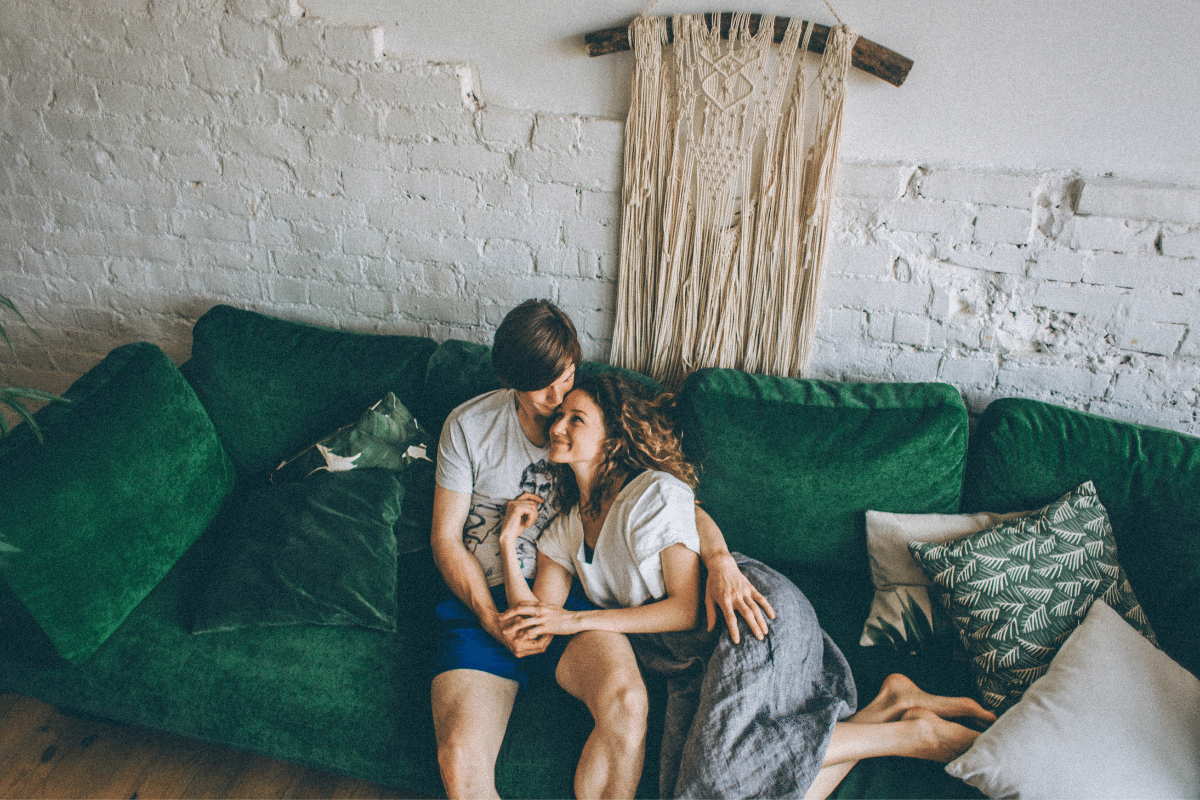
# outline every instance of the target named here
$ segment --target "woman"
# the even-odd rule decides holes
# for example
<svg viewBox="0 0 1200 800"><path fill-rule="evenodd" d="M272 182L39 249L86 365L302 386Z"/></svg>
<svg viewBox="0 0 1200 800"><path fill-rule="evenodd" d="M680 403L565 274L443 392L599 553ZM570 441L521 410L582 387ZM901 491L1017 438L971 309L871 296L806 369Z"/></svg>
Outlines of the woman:
<svg viewBox="0 0 1200 800"><path fill-rule="evenodd" d="M660 793L665 797L827 796L858 759L886 754L948 761L965 750L979 733L948 719L967 716L987 725L995 718L971 699L928 696L903 676L890 676L878 698L856 714L854 683L842 653L821 630L807 598L782 575L751 559L739 558L741 570L775 608L776 618L768 637L735 647L729 638L697 629L700 613L700 567L694 510L695 469L685 460L667 408L669 397L648 398L636 384L611 373L578 378L550 429L549 459L558 471L554 501L560 514L538 542L538 573L532 589L522 576L516 552L516 538L536 518L540 498L526 493L509 504L500 537L510 611L502 618L513 635L535 637L595 630L627 634L644 668L668 675L670 691L660 769ZM598 609L569 611L560 608L575 576Z"/></svg>

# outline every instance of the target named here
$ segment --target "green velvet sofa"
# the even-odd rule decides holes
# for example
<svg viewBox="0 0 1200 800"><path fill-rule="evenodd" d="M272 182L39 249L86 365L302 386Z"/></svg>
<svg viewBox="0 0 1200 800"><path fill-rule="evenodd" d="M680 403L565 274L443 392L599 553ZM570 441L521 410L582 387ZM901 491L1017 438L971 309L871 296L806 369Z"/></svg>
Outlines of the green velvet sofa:
<svg viewBox="0 0 1200 800"><path fill-rule="evenodd" d="M239 524L245 498L260 491L277 464L355 418L390 391L414 414L433 440L453 406L495 386L487 347L464 342L337 331L217 305L195 324L191 359L178 368L152 343L118 348L66 392L74 402L39 411L44 446L23 426L0 444L0 539L20 552L0 552L0 690L36 697L71 712L155 728L436 796L441 794L428 696L433 605L448 593L422 540L428 525L432 472L424 465L398 473L403 512L388 519L396 535L395 631L345 624L267 625L193 634L196 610L247 532ZM873 595L866 540L864 511L947 514L1035 509L1090 479L1110 513L1123 564L1165 651L1194 674L1200 671L1200 440L1028 400L998 400L973 425L958 391L944 384L854 384L774 378L712 368L692 374L679 394L687 447L702 468L698 497L722 528L731 547L779 567L803 589L853 666L860 696L869 700L888 673L901 670L934 692L972 693L969 667L947 647L928 646L916 654L858 644ZM585 708L553 685L536 683L518 701L497 767L498 788L507 797L570 797L574 764L591 725ZM892 758L861 762L837 790L843 797L971 797L979 794L932 762ZM664 688L651 681L653 708L642 796L654 796Z"/></svg>

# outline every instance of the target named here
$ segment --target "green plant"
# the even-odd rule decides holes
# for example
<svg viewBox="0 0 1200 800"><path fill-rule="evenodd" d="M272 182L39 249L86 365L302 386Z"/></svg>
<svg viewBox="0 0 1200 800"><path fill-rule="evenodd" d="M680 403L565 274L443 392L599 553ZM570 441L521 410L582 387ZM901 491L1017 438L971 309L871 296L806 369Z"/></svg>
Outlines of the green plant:
<svg viewBox="0 0 1200 800"><path fill-rule="evenodd" d="M952 640L954 629L948 613L940 602L931 602L932 620L909 595L901 599L901 616L904 628L903 632L890 623L872 619L865 632L874 645L890 646L897 651L911 655L929 654L933 651L945 648Z"/></svg>
<svg viewBox="0 0 1200 800"><path fill-rule="evenodd" d="M40 390L24 387L0 386L0 403L12 409L26 422L39 442L43 441L42 433L33 416L22 400L31 400L45 402L71 402L60 396ZM10 299L0 294L0 309L7 309L17 317L36 337L36 333ZM11 432L11 427L4 415L0 413L0 439ZM0 337L15 353L15 348L4 326L0 323ZM5 546L0 541L0 552Z"/></svg>

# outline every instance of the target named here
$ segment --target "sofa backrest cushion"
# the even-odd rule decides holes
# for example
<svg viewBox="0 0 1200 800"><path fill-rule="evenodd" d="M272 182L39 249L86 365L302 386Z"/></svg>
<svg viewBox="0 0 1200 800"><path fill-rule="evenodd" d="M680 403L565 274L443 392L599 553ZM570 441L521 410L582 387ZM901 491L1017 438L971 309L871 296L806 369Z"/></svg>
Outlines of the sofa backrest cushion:
<svg viewBox="0 0 1200 800"><path fill-rule="evenodd" d="M1192 672L1200 675L1200 438L1146 426L1122 422L1034 400L1006 398L991 403L980 418L971 439L963 499L963 510L1004 512L1037 508L1086 481L1092 481L1111 521L1121 563L1165 651Z"/></svg>
<svg viewBox="0 0 1200 800"><path fill-rule="evenodd" d="M0 536L19 552L3 554L0 569L7 586L64 658L77 663L92 655L209 525L234 484L234 470L201 403L167 355L150 343L136 343L117 348L66 391L70 404L50 404L36 414L46 442L39 444L25 425L0 442Z"/></svg>
<svg viewBox="0 0 1200 800"><path fill-rule="evenodd" d="M219 304L202 316L194 325L191 357L181 368L208 412L241 477L259 476L341 426L352 422L391 390L402 403L412 409L423 385L426 363L437 345L428 338L341 331L283 319Z"/></svg>
<svg viewBox="0 0 1200 800"><path fill-rule="evenodd" d="M729 369L703 369L692 374L683 384L678 398L687 454L702 467L697 497L722 530L730 547L782 569L813 568L869 573L865 526L866 509L904 513L952 513L957 511L967 444L968 416L959 392L946 384L856 384L762 376Z"/></svg>

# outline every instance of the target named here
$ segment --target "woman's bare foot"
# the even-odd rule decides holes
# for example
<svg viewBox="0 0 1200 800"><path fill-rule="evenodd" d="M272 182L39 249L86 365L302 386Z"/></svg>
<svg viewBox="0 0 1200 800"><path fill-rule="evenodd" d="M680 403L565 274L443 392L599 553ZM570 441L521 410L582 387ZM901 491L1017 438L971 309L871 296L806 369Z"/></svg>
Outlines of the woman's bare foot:
<svg viewBox="0 0 1200 800"><path fill-rule="evenodd" d="M913 709L924 709L945 720L958 719L974 720L986 727L996 720L996 716L969 697L948 697L930 694L920 689L911 679L901 674L892 674L885 679L879 693L874 700L855 715L854 720L860 722L890 722L903 718L904 714Z"/></svg>
<svg viewBox="0 0 1200 800"><path fill-rule="evenodd" d="M944 763L948 763L967 751L981 733L960 724L944 719L932 711L922 708L915 708L905 712L901 718L901 724L913 723L913 734L910 738L913 750L908 756Z"/></svg>

